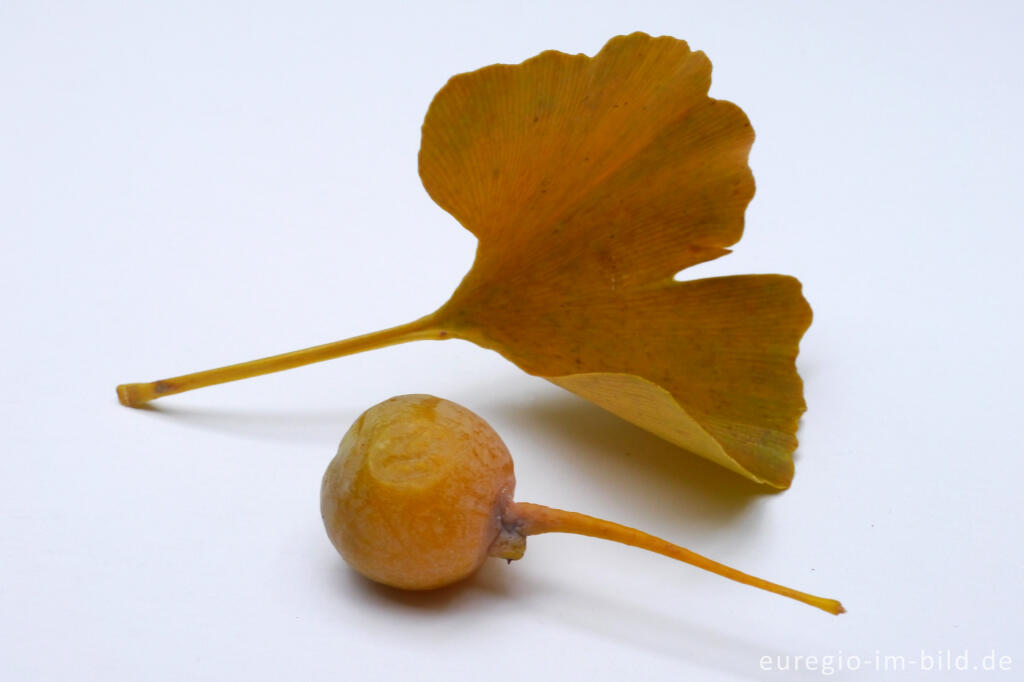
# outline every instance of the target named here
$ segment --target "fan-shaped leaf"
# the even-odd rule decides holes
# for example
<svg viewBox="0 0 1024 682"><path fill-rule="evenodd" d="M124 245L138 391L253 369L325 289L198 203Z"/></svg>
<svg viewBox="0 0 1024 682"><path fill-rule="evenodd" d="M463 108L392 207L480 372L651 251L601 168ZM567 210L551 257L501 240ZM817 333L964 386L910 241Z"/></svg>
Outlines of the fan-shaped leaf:
<svg viewBox="0 0 1024 682"><path fill-rule="evenodd" d="M790 485L797 423L805 407L794 358L812 315L795 279L779 275L751 275L678 282L672 278L681 269L724 255L742 234L745 209L755 190L747 159L754 135L746 116L733 104L708 97L711 67L707 58L676 39L635 34L613 38L594 58L548 51L517 65L497 65L453 77L435 97L425 118L419 162L421 179L432 197L480 240L474 265L447 304L433 314L401 327L289 354L147 384L122 385L118 390L123 404L134 405L165 395L409 340L460 337L499 352L527 372L545 378L681 446L755 480L781 488Z"/></svg>

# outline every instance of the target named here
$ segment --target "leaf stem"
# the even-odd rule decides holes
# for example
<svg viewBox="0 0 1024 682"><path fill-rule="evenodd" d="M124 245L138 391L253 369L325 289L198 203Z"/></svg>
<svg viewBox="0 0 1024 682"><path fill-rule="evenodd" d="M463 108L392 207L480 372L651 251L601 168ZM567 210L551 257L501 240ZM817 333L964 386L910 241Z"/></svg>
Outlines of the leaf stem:
<svg viewBox="0 0 1024 682"><path fill-rule="evenodd" d="M835 615L846 612L840 601L815 596L773 583L744 573L679 546L632 528L581 514L529 503L511 503L507 513L507 520L519 525L519 531L523 536L552 532L570 533L609 540L651 551L695 566L735 581L800 601Z"/></svg>
<svg viewBox="0 0 1024 682"><path fill-rule="evenodd" d="M137 407L157 398L200 388L294 368L326 360L370 350L417 340L433 339L438 340L448 338L448 334L438 328L436 318L431 314L410 323L335 342L246 362L146 383L121 384L116 388L120 404L130 407Z"/></svg>

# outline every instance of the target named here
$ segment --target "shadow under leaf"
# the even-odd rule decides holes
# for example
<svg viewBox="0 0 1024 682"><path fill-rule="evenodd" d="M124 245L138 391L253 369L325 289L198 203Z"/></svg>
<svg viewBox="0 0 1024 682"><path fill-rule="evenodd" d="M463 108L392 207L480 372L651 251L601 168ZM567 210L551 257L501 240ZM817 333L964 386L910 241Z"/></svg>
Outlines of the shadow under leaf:
<svg viewBox="0 0 1024 682"><path fill-rule="evenodd" d="M497 404L492 409L506 421L543 436L543 440L552 443L551 457L567 461L578 480L572 484L586 486L604 497L633 499L670 523L687 519L708 530L732 524L745 515L747 523L755 521L752 508L781 492L768 486L759 485L668 442L582 399L567 393L554 392L529 402ZM536 500L551 505L551 500ZM589 512L602 510L575 510Z"/></svg>

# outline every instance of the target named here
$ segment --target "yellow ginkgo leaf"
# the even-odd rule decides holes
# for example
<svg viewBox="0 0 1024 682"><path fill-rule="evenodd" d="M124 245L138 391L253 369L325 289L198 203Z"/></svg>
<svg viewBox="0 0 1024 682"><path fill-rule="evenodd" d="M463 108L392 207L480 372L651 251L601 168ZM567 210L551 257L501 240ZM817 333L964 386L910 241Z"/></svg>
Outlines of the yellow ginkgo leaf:
<svg viewBox="0 0 1024 682"><path fill-rule="evenodd" d="M594 58L548 51L518 65L495 65L452 78L436 96L426 115L419 160L421 178L431 197L479 239L475 263L449 301L433 314L401 327L284 355L152 383L120 385L117 392L125 405L137 405L157 397L410 340L458 337L497 351L527 372L545 378L670 441L759 482L782 488L790 485L796 426L805 406L795 363L799 341L812 317L796 279L779 275L750 275L679 282L673 276L683 268L722 256L742 235L744 211L755 190L747 159L754 135L747 118L736 105L708 97L711 67L707 58L676 39L635 34L613 38Z"/></svg>

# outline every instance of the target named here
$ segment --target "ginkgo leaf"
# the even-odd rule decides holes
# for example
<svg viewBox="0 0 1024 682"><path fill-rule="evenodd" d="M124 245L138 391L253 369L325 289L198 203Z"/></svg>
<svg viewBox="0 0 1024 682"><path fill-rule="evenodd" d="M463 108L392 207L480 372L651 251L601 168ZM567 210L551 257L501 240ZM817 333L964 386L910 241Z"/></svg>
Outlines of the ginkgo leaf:
<svg viewBox="0 0 1024 682"><path fill-rule="evenodd" d="M307 350L149 384L122 385L118 390L122 403L136 405L156 397L410 340L458 337L497 351L528 373L543 377L678 445L759 482L782 488L791 484L796 427L805 405L795 363L799 341L812 317L797 280L782 275L749 275L688 281L673 279L681 269L724 255L742 234L745 209L755 190L747 159L754 135L746 116L736 105L708 97L711 63L680 40L637 33L613 38L594 58L548 51L517 65L496 65L453 77L434 98L425 117L419 161L420 174L428 194L480 240L474 264L449 301L438 311L405 326Z"/></svg>

